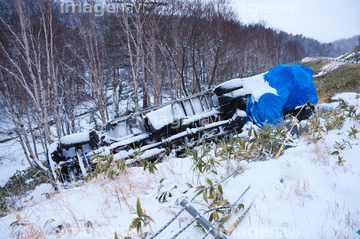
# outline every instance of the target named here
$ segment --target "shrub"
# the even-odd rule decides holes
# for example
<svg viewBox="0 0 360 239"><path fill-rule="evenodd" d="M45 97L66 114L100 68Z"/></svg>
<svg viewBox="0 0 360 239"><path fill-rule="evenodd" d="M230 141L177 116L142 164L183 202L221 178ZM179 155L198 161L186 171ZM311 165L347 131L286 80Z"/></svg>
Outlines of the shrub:
<svg viewBox="0 0 360 239"><path fill-rule="evenodd" d="M21 209L17 207L16 202L21 198L26 196L30 192L35 189L39 185L45 183L50 183L48 171L47 173L39 168L29 168L22 171L17 171L7 182L3 187L0 187L0 213L1 211L0 217L5 215L2 213L9 212L11 209L18 210Z"/></svg>

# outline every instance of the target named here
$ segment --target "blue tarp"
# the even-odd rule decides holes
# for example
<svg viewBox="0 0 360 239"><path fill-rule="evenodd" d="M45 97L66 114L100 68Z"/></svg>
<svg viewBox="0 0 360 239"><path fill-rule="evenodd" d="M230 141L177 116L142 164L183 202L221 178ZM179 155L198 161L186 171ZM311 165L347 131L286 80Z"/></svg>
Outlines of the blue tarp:
<svg viewBox="0 0 360 239"><path fill-rule="evenodd" d="M306 104L309 100L312 104L317 104L318 100L315 87L312 80L313 70L305 66L293 64L295 65L279 65L270 70L269 72L264 75L264 80L268 82L271 87L276 89L277 95L270 93L263 94L256 102L250 94L247 106L247 113L252 119L254 123L261 127L264 122L276 125L280 125L283 119L282 111L290 109Z"/></svg>

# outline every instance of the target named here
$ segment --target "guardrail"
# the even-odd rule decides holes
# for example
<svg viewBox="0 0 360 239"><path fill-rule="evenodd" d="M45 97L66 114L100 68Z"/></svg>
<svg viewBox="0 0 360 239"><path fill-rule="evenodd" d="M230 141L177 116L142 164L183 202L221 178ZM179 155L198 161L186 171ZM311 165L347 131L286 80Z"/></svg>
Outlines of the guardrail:
<svg viewBox="0 0 360 239"><path fill-rule="evenodd" d="M353 61L355 60L351 61L343 59L334 58L322 57L313 57L316 58L323 59L333 61L342 62L356 64L360 64L360 60L358 61Z"/></svg>

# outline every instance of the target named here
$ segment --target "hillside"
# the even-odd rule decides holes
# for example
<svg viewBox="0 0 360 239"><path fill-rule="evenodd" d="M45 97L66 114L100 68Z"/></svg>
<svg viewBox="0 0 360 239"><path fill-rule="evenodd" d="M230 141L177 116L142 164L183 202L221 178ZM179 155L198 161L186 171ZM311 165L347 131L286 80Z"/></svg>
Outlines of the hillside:
<svg viewBox="0 0 360 239"><path fill-rule="evenodd" d="M317 93L320 98L324 98L333 96L337 93L348 92L356 92L360 93L360 64L355 64L347 62L339 61L339 59L333 58L326 59L312 58L309 57L302 60L301 64L309 67L314 70L314 75L313 79L314 83L317 88ZM346 55L350 56L354 50L346 54Z"/></svg>
<svg viewBox="0 0 360 239"><path fill-rule="evenodd" d="M342 59L350 61L360 61L360 45L358 46L357 46L353 49L347 53L339 57L339 59Z"/></svg>
<svg viewBox="0 0 360 239"><path fill-rule="evenodd" d="M152 218L140 227L143 233L155 233L173 217L181 208L179 202L183 199L191 200L204 187L221 181L221 187L215 186L195 198L192 205L202 212L210 208L212 213L205 214L206 218L215 216L215 221L222 217L223 210L214 209L220 207L226 208L235 203L230 215L222 221L223 228L229 230L239 216L245 216L233 232L232 238L356 238L356 231L360 229L358 199L360 195L355 182L360 181L359 136L357 129L360 125L360 99L356 93L347 93L333 97L334 103L318 104L318 114L302 124L307 130L300 138L292 138L294 147L287 149L276 161L275 156L281 146L276 143L285 139L279 129L266 128L262 130L258 129L257 134L249 133L250 137L234 139L227 142L204 144L188 152L188 156L184 158L167 157L157 164L153 172L146 167L138 167L124 168L119 171L112 167L105 167L98 176L87 182L77 184L70 188L54 192L50 184L42 184L20 201L16 202L19 210L8 212L6 216L0 219L1 235L6 238L14 237L25 238L114 238L115 233L121 238L140 238L130 225L136 217L146 214ZM193 219L184 211L173 223L162 232L158 238L170 238ZM193 224L181 234L179 238L203 238L204 234ZM215 198L222 198L217 204L212 204ZM109 178L111 170L118 173ZM141 205L135 205L138 198ZM243 192L244 196L237 202Z"/></svg>
<svg viewBox="0 0 360 239"><path fill-rule="evenodd" d="M41 162L46 160L45 153L48 145L64 136L93 128L97 128L116 117L129 114L140 109L159 106L170 100L176 100L214 87L227 80L252 76L262 73L279 64L291 64L300 60L307 55L318 56L337 54L333 47L338 47L343 52L342 44L348 46L349 41L346 39L335 46L330 43L323 43L299 34L295 35L269 27L264 22L245 24L237 16L233 10L219 11L220 6L227 6L213 1L144 1L129 1L129 5L139 6L136 13L128 12L128 4L118 4L116 12L100 14L90 10L85 14L73 14L67 11L72 6L60 0L44 1L0 0L0 100L1 146L0 163L9 169L0 176L1 185L17 170L22 170L29 166L46 168Z"/></svg>
<svg viewBox="0 0 360 239"><path fill-rule="evenodd" d="M181 201L185 199L221 230L229 234L230 238L355 238L360 227L358 199L360 195L354 182L360 181L360 162L357 158L359 153L360 99L358 92L336 94L328 103L320 102L317 106L317 114L297 125L297 135L286 134L285 128L266 125L261 129L247 122L240 137L234 135L220 141L203 144L195 148L186 147L186 157L177 159L173 153L164 157L161 162L130 167L120 163L108 163L109 157L105 159L94 175L90 175L84 180L55 191L43 173L31 171L18 172L1 190L1 201L0 235L6 238L153 238L159 232L158 238L174 238L177 232L182 232L178 238L204 238L205 234L185 210L162 231L163 227L182 210ZM308 58L302 61L314 69L314 79L320 93L331 95L328 91L333 90L330 79L340 75L345 80L357 75L348 69L358 70L355 65L320 59ZM345 91L351 88L339 88L339 92ZM283 142L286 146L284 150L280 151ZM88 124L86 120L82 120L84 127ZM342 67L349 67L337 72Z"/></svg>
<svg viewBox="0 0 360 239"><path fill-rule="evenodd" d="M186 145L186 157L178 158L173 154L166 156L159 162L130 167L106 158L93 175L89 175L84 180L55 191L46 172L39 169L28 169L21 147L11 129L9 120L1 117L1 127L6 134L2 135L1 150L4 154L1 167L0 210L0 238L117 238L153 238L155 233L161 231L159 238L173 238L178 231L185 230L178 238L204 238L200 225L191 222L191 217L185 210L163 232L162 227L182 209L180 202L185 198L209 220L234 238L355 238L360 230L360 211L358 203L359 194L355 182L360 181L359 140L360 114L360 65L347 61L356 59L358 47L338 58L305 58L300 63L314 70L313 78L319 98L332 97L327 102L321 101L316 107L318 112L307 120L297 124L297 134L286 133L285 128L266 125L261 129L249 122L245 125L240 136L233 135L228 138L191 148ZM76 127L84 131L95 127L91 113L86 113L88 108L79 108ZM45 153L39 149L38 154L45 159ZM282 144L286 145L284 151L280 150ZM127 100L120 103L125 107ZM291 124L291 119L287 119L287 124ZM238 219L240 225L234 226ZM129 93L126 87L122 91Z"/></svg>

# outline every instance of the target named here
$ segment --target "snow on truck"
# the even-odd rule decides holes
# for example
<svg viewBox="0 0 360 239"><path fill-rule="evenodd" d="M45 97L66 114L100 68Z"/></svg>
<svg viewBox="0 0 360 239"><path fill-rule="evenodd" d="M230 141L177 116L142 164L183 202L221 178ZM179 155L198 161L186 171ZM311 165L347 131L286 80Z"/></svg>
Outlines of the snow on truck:
<svg viewBox="0 0 360 239"><path fill-rule="evenodd" d="M85 176L96 167L96 161L93 161L94 155L107 155L112 154L115 160L126 160L126 164L132 164L142 160L153 160L172 150L183 152L185 142L195 142L194 144L216 137L226 136L234 132L241 132L244 125L248 120L261 127L264 122L277 125L281 124L285 114L291 114L295 116L302 106L307 105L297 117L300 120L308 118L311 114L318 99L312 79L313 72L310 68L299 65L279 65L266 73L248 78L234 79L221 84L212 90L205 91L179 100L173 101L156 108L146 109L124 117L115 119L107 123L101 131L92 131L65 136L50 146L48 152L48 164L51 175L60 183L70 183L76 181Z"/></svg>

